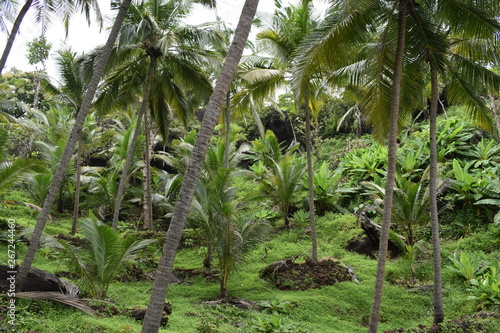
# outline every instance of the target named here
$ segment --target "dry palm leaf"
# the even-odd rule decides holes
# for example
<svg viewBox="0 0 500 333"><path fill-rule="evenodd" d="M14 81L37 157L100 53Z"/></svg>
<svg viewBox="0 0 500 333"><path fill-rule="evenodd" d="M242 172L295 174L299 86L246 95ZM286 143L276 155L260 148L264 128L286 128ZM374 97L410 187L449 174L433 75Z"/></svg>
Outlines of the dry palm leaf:
<svg viewBox="0 0 500 333"><path fill-rule="evenodd" d="M100 315L100 314L91 308L84 304L80 302L80 300L74 297L68 296L68 295L56 292L32 291L28 292L20 292L16 293L16 297L27 299L43 299L47 300L56 301L73 307L87 314L95 316Z"/></svg>
<svg viewBox="0 0 500 333"><path fill-rule="evenodd" d="M34 204L26 202L19 202L21 203L28 207L37 211L40 212L42 211L42 208ZM53 222L53 218L49 213L48 218L51 222Z"/></svg>

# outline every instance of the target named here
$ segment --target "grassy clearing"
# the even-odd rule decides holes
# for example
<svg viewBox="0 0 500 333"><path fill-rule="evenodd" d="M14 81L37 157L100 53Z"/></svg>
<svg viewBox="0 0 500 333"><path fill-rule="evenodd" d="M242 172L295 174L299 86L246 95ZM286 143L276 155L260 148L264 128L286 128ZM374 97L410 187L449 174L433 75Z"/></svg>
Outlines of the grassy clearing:
<svg viewBox="0 0 500 333"><path fill-rule="evenodd" d="M230 297L240 297L250 301L267 301L287 306L281 313L269 313L241 310L231 306L209 306L201 303L210 300L217 300L220 285L215 281L206 281L203 277L193 278L190 282L169 286L167 298L173 309L168 324L161 332L361 332L366 331L372 299L376 261L361 255L345 251L344 247L349 239L360 232L355 217L331 214L318 218L319 257L333 257L354 268L360 283L346 282L327 287L302 291L281 291L259 278L259 271L267 265L277 260L298 255L297 261L302 261L310 254L310 236L301 228L279 231L251 253L247 261L238 272L231 276L228 289ZM27 332L31 331L56 333L125 332L140 332L141 323L123 314L105 317L92 317L64 305L46 301L17 300L17 332ZM382 308L380 330L416 327L420 324L430 325L432 321L432 291L408 288L404 282L409 280L408 264L399 258L388 263ZM129 282L114 281L110 287L107 303L97 302L92 304L106 304L112 314L112 307L121 312L147 306L152 285L151 281ZM447 320L476 312L474 304L467 300L466 285L448 270L444 269L444 291ZM474 234L457 242L444 242L443 247L444 266L450 265L447 256L459 249L498 253L498 242L493 239L478 246L478 239L486 235ZM203 247L182 247L176 258L175 267L186 268L201 268L204 255ZM17 223L24 226L33 225L35 213L22 205L0 206L0 215L16 219ZM51 272L67 270L62 258L56 254L48 255L40 251L33 266ZM418 285L432 284L432 263L425 256L417 269ZM46 232L53 235L67 234L70 227L70 220L64 218L47 224ZM161 241L148 248L143 255L147 258L153 257L161 247ZM3 241L0 245L0 262L6 262L6 245ZM17 248L19 261L23 258L26 246L19 242ZM1 305L5 305L6 299L0 298ZM148 266L139 262L146 270Z"/></svg>

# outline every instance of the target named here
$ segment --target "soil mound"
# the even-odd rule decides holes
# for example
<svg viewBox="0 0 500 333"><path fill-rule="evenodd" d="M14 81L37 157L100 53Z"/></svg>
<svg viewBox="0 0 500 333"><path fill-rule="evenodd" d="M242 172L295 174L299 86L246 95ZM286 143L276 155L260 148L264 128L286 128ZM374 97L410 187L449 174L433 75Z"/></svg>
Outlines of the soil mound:
<svg viewBox="0 0 500 333"><path fill-rule="evenodd" d="M341 282L346 281L358 281L352 270L353 269L342 263L328 258L316 262L308 258L304 263L295 263L296 257L291 257L273 263L264 268L260 273L261 278L272 281L277 288L281 290L304 290L314 288L319 288Z"/></svg>

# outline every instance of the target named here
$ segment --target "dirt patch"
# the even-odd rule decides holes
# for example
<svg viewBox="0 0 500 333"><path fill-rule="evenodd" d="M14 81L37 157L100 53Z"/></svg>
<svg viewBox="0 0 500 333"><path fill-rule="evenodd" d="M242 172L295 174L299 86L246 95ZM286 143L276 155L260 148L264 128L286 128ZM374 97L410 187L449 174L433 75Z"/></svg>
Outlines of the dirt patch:
<svg viewBox="0 0 500 333"><path fill-rule="evenodd" d="M233 297L228 297L214 301L206 301L201 304L204 304L213 306L222 305L230 305L238 308L244 310L251 310L255 309L259 310L259 311L263 309L263 307L259 305L259 301L248 301L241 298Z"/></svg>
<svg viewBox="0 0 500 333"><path fill-rule="evenodd" d="M292 257L275 262L269 265L260 272L261 278L272 281L277 288L281 290L304 290L314 288L319 288L341 282L357 280L351 268L340 262L330 259L325 259L315 262L309 258L303 263L295 263L296 257Z"/></svg>
<svg viewBox="0 0 500 333"><path fill-rule="evenodd" d="M96 311L101 315L106 317L110 317L120 315L126 316L142 322L144 319L147 308L138 308L138 307L130 309L126 309L121 311L114 306L109 304L101 304L97 305L93 304L95 305L90 305L91 308ZM168 321L168 317L172 312L172 305L166 301L164 304L163 314L161 322L162 326L166 325Z"/></svg>

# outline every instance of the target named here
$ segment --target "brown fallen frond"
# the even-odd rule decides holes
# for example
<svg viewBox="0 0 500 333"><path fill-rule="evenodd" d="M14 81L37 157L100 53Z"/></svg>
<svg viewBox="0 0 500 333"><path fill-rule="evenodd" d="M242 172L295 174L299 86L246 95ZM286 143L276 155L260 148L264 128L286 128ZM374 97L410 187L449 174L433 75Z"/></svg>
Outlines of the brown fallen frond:
<svg viewBox="0 0 500 333"><path fill-rule="evenodd" d="M43 211L42 210L42 207L40 207L34 204L26 202L22 202L22 201L18 203L20 203L24 204L26 206L39 212ZM49 213L48 218L51 222L53 222L53 218Z"/></svg>
<svg viewBox="0 0 500 333"><path fill-rule="evenodd" d="M70 306L75 308L89 315L96 316L100 315L99 313L88 306L84 304L77 298L73 297L57 292L35 291L28 292L17 292L15 296L19 298L30 299L43 299L52 301L56 301Z"/></svg>

